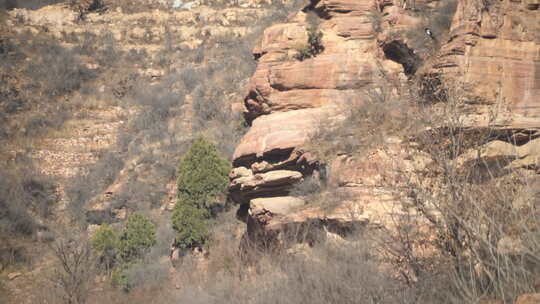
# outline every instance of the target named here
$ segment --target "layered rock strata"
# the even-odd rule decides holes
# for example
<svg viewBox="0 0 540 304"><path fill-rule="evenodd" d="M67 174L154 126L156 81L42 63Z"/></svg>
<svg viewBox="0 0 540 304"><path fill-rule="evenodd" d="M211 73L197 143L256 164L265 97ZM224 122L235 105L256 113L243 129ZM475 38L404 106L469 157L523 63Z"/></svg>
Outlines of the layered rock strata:
<svg viewBox="0 0 540 304"><path fill-rule="evenodd" d="M246 118L252 125L236 149L233 162L235 168L231 174L231 197L241 205L238 216L248 223L248 234L255 236L309 224L330 227L350 227L391 222L390 216L403 209L406 196L399 188L404 172L427 170L431 160L423 153L408 154L399 143L376 149L364 157L341 155L323 171L320 162L304 151L303 146L331 118L337 117L341 110L363 103L361 91L374 86L381 75L402 80L415 74L422 61L427 63L419 73L453 78L458 83L469 84L473 98L469 99L470 115L464 119L464 132L490 131L499 142L489 142L481 148L487 157L497 156L519 155L507 164L510 170L538 167L538 152L534 139L538 137L539 57L540 53L538 4L533 1L458 1L448 40L440 41L442 48L429 58L424 58L409 46L408 38L390 33L416 28L422 23L420 18L401 1L379 1L320 0L314 1L283 24L274 25L266 30L260 44L252 51L259 65L250 82L244 102ZM331 172L329 183L350 194L340 205L331 207L309 206L299 207L299 202L290 198L289 190L293 185L315 172L320 176L326 176L324 172ZM296 50L308 39L309 13L318 16L324 50L315 56L301 61L295 59ZM417 5L437 6L436 1L418 1ZM465 165L470 158L470 152L461 156ZM497 119L489 118L494 110L498 110ZM268 177L274 174L281 176L277 181Z"/></svg>

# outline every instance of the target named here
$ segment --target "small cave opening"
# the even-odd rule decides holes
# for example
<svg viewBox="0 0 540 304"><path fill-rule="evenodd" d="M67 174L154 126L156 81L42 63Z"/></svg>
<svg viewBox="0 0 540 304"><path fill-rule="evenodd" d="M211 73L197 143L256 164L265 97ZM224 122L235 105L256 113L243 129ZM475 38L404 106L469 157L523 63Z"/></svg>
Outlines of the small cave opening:
<svg viewBox="0 0 540 304"><path fill-rule="evenodd" d="M320 0L310 0L309 4L302 8L302 12L306 13L306 14L310 12L314 13L319 18L327 20L331 18L331 17L324 7L318 7Z"/></svg>
<svg viewBox="0 0 540 304"><path fill-rule="evenodd" d="M407 44L400 40L394 40L383 45L383 50L385 57L402 65L404 69L405 75L414 75L421 64L423 60L419 56L415 54L414 50L408 47Z"/></svg>

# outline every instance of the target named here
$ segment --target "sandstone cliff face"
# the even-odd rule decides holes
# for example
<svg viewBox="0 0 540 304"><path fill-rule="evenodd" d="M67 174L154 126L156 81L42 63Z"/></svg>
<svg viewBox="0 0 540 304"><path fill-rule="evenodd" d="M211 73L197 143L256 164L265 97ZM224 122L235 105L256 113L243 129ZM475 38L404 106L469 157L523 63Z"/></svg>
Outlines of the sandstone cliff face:
<svg viewBox="0 0 540 304"><path fill-rule="evenodd" d="M253 51L258 63L257 69L250 82L244 102L245 116L253 124L236 149L233 158L235 168L231 174L231 197L243 206L239 212L240 217L248 220L248 231L255 231L260 221L269 227L279 227L275 214L285 219L290 212L284 212L289 204L298 205L296 201L287 197L290 187L312 173L321 170L319 161L301 149L313 134L322 120L337 117L338 109L362 102L360 91L373 85L378 73L391 73L397 77L404 76L402 65L385 58L378 42L373 15L387 9L370 0L354 1L313 1L287 23L275 25L266 30L260 44ZM308 14L315 14L319 20L318 28L323 34L322 38L323 52L314 57L300 61L295 59L296 48L307 40ZM291 215L289 222L302 222L341 217L334 215L325 216L314 208L311 213L297 216ZM280 174L279 181L265 177ZM259 203L267 197L268 204ZM335 211L343 217L346 212ZM356 221L349 217L346 221Z"/></svg>
<svg viewBox="0 0 540 304"><path fill-rule="evenodd" d="M440 51L440 57L438 61L433 67L433 71L445 74L454 74L473 86L476 94L483 101L489 103L501 102L509 109L514 116L538 117L539 111L538 97L540 93L540 14L538 2L534 0L528 1L459 1L452 25L449 40Z"/></svg>
<svg viewBox="0 0 540 304"><path fill-rule="evenodd" d="M260 44L253 52L258 64L244 100L245 116L253 124L236 149L230 188L232 198L241 205L238 215L248 223L248 233L253 235L314 222L330 226L330 219L338 219L346 226L384 220L386 215L402 207L404 195L388 185L399 183L399 172L423 169L430 162L427 156L409 155L397 144L373 151L364 157L342 155L323 170L319 161L303 150L303 145L317 130L322 120L337 116L340 108L363 102L361 91L374 85L376 77L383 73L391 78L403 80L415 73L419 61L426 60L426 67L417 74L435 74L450 77L471 85L477 104L473 105L471 119L467 120L469 127L486 127L486 113L495 109L507 109L505 118L488 127L513 132L516 138L526 136L521 145L534 138L538 128L539 67L540 41L538 36L540 21L538 4L533 1L504 1L500 2L458 1L448 40L440 41L442 45L438 53L429 58L421 58L422 54L409 47L407 37L391 35L392 31L411 29L421 24L420 18L406 8L402 2L392 1L376 2L372 1L322 0L315 1L291 18L288 23L272 26L266 30ZM298 202L288 196L292 185L314 173L325 176L322 171L331 172L329 182L353 195L348 198L349 207L342 206L328 210L312 207L298 212ZM295 46L306 42L308 23L305 16L313 11L319 18L324 51L315 57L300 61L294 59ZM526 164L515 163L513 169L537 165L538 152L525 153L530 161ZM418 2L417 5L437 5L436 1ZM280 176L279 182L267 177L273 173ZM373 17L380 13L382 29ZM493 154L502 155L504 150L492 150Z"/></svg>

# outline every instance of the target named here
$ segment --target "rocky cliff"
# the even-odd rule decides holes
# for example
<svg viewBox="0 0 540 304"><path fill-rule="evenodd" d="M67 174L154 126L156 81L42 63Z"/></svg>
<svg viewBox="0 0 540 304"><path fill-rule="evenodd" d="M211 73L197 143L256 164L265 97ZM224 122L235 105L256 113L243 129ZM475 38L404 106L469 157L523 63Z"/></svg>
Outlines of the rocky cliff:
<svg viewBox="0 0 540 304"><path fill-rule="evenodd" d="M306 144L319 134L320 129L329 128L347 108L353 108L366 102L366 90L390 86L390 81L381 84L380 77L407 85L417 79L452 79L467 95L467 110L460 114L464 121L463 128L489 130L505 138L503 142L490 139L491 155L508 155L515 150L498 148L505 145L525 151L510 167L537 170L539 151L535 148L539 122L538 115L540 42L539 38L540 12L536 1L472 1L460 0L441 10L449 10L448 29L440 24L429 24L430 12L449 3L436 1L381 1L314 0L286 22L267 28L259 45L252 51L258 64L244 99L244 115L251 124L249 131L242 139L234 154L230 188L233 199L242 206L237 214L248 223L248 234L254 236L284 229L292 224L316 223L329 227L349 227L356 224L377 223L397 209L402 209L407 196L396 186L404 172L421 169L431 162L426 154L409 154L399 142L385 139L386 143L360 155L335 155L333 162L325 164L306 149ZM336 187L335 193L348 192L347 198L335 207L316 207L291 196L291 187L312 175L325 178ZM322 35L323 52L303 61L295 59L295 51L307 40L313 23L313 14ZM436 36L431 38L424 34L424 26L431 26ZM490 118L495 110L498 119Z"/></svg>
<svg viewBox="0 0 540 304"><path fill-rule="evenodd" d="M540 78L539 73L539 49L540 39L538 35L540 27L538 1L459 1L455 16L451 27L449 39L444 45L439 54L438 62L433 65L433 70L446 74L454 73L456 77L460 77L466 82L474 85L474 91L481 101L488 103L502 102L514 116L529 117L538 117L538 102Z"/></svg>

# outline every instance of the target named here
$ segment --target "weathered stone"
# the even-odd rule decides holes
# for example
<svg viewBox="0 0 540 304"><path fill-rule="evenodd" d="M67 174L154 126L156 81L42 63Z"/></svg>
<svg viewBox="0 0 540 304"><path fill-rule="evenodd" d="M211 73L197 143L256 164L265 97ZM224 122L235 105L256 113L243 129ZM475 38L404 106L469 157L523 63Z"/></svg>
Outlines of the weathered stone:
<svg viewBox="0 0 540 304"><path fill-rule="evenodd" d="M466 165L472 162L478 162L478 158L482 160L486 165L496 161L497 166L510 169L539 167L540 163L540 138L529 141L522 145L514 145L507 142L495 140L483 145L479 151L470 151L464 154L460 158L461 162Z"/></svg>
<svg viewBox="0 0 540 304"><path fill-rule="evenodd" d="M21 272L12 272L14 273L9 273L7 276L9 280L13 280L23 275L22 274Z"/></svg>
<svg viewBox="0 0 540 304"><path fill-rule="evenodd" d="M516 304L540 304L540 293L535 293L533 294L526 294L519 296L515 303Z"/></svg>
<svg viewBox="0 0 540 304"><path fill-rule="evenodd" d="M473 92L484 100L494 103L501 102L509 107L513 115L522 115L528 117L537 117L540 113L540 105L539 101L540 91L540 47L537 34L540 29L540 23L533 21L538 19L538 12L522 10L521 5L509 1L493 3L484 9L477 7L477 2L469 1L458 1L458 5L450 33L451 39L443 46L440 58L434 66L433 72L455 75L461 80L472 85Z"/></svg>
<svg viewBox="0 0 540 304"><path fill-rule="evenodd" d="M250 164L261 158L278 154L282 154L285 159L289 157L294 148L302 145L314 131L314 127L318 121L324 117L324 110L320 109L306 109L294 111L274 114L260 117L254 121L249 131L242 139L240 143L237 147L233 156L234 162L244 165ZM248 159L247 163L242 159Z"/></svg>
<svg viewBox="0 0 540 304"><path fill-rule="evenodd" d="M437 55L427 60L410 48L406 37L395 38L392 34L421 24L421 19L411 14L406 2L382 1L321 0L312 2L304 11L314 10L321 17L318 29L322 32L324 50L316 56L300 61L294 59L295 49L306 42L306 12L300 12L285 23L268 27L261 42L253 52L259 64L248 86L244 102L244 115L253 124L233 154L234 166L250 168L252 175L236 175L231 184L231 192L240 197L245 207L250 200L250 214L247 219L249 233L276 236L281 231L313 224L323 227L351 227L357 225L392 225L395 216L412 210L406 210L407 196L403 186L417 181L414 173L431 170L433 162L427 153L406 149L403 138L385 136L382 140L384 147L357 154L340 156L328 166L330 185L348 193L350 197L341 200L337 206L309 206L309 200L303 209L294 211L287 208L274 213L253 203L271 196L287 197L289 186L301 179L272 177L271 171L282 170L304 173L301 163L318 164L318 160L301 150L320 128L326 127L324 119L336 119L340 109L363 104L361 92L379 80L378 75L384 74L395 79L404 79L418 72L412 67L426 61L420 72L440 73L457 81L471 84L471 116L463 120L465 129L489 131L500 136L481 147L479 155L477 150L461 154L458 159L466 167L481 156L485 162L505 160L505 169L539 168L539 146L536 138L539 132L540 58L536 0L494 3L485 8L478 6L480 2L459 0L448 41L441 41L442 47ZM501 105L508 110L503 117L493 121L486 114L493 110L493 105ZM384 30L379 33L374 33L376 22L380 22ZM421 1L423 6L439 5L431 1ZM508 243L502 242L499 249L508 250Z"/></svg>
<svg viewBox="0 0 540 304"><path fill-rule="evenodd" d="M335 121L343 119L341 110L363 103L361 91L371 86L381 73L396 75L404 72L401 64L385 58L373 27L376 7L374 1L322 0L311 4L321 18L318 28L322 33L323 52L314 57L299 61L293 58L298 46L306 43L308 26L305 12L300 12L286 23L275 25L267 29L260 44L253 50L258 66L248 86L248 92L244 100L245 116L253 124L234 152L233 163L236 168L251 168L253 175L240 175L233 170L230 187L232 199L245 205L250 200L252 210L257 199L267 200L268 196L286 196L291 185L300 180L291 176L275 178L283 173L271 173L287 170L310 174L320 163L309 153L300 152L307 141L321 128L326 128ZM252 212L248 224L248 231L274 230L311 221L345 227L368 221L363 214L364 200L333 207L331 212L313 207L302 211L277 215L266 212ZM375 168L362 172L377 161L371 160L364 167L331 166L330 171L336 176L340 176L339 183L351 186L372 178ZM413 26L418 23L417 18L406 17L405 10L386 3L384 11L402 27ZM378 202L373 195L367 197ZM383 195L384 202L388 197Z"/></svg>
<svg viewBox="0 0 540 304"><path fill-rule="evenodd" d="M302 174L300 172L287 170L277 170L268 172L257 174L245 177L241 177L233 180L230 187L240 186L242 188L251 188L265 186L273 186L293 183L300 180L302 178Z"/></svg>
<svg viewBox="0 0 540 304"><path fill-rule="evenodd" d="M291 211L304 205L305 201L299 198L289 196L285 197L279 197L259 198L251 200L250 205L250 213L255 216L262 213L269 212L273 215L283 215L287 214Z"/></svg>
<svg viewBox="0 0 540 304"><path fill-rule="evenodd" d="M233 168L230 173L229 176L230 179L235 179L245 177L249 177L253 175L253 173L248 169L244 167L235 167L237 168Z"/></svg>

